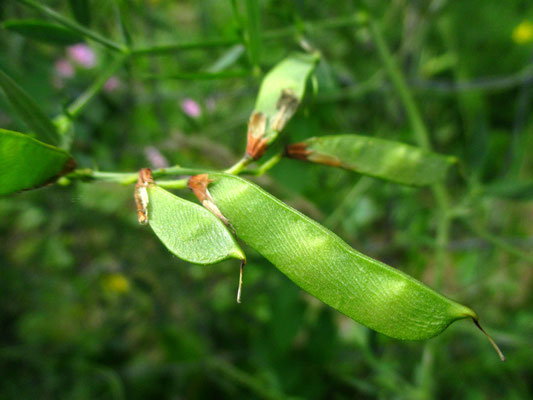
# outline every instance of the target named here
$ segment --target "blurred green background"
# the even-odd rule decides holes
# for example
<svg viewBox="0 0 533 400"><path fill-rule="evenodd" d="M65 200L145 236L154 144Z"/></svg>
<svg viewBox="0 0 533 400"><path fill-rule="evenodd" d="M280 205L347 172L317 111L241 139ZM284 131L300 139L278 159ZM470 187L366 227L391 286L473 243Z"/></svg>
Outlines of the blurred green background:
<svg viewBox="0 0 533 400"><path fill-rule="evenodd" d="M130 39L134 49L169 43L203 42L214 39L229 43L134 56L114 75L74 122L72 152L80 167L123 172L166 165L225 168L239 159L245 147L246 126L263 73L304 43L323 55L303 106L286 129L285 141L336 133L360 133L416 144L403 104L387 74L371 31L362 22L366 16L379 26L419 106L436 152L458 156L462 167L446 181L454 217L446 250L442 292L476 310L485 326L506 353L508 361L502 364L484 337L469 321L459 321L438 337L426 342L400 342L376 333L343 316L305 293L249 247L242 304L235 304L239 263L230 261L206 268L188 264L171 255L149 230L137 223L131 187L100 183L57 185L0 198L0 399L142 399L269 398L336 399L533 399L533 263L533 157L532 85L533 81L533 6L530 1L375 1L369 4L347 1L259 1L261 43L259 56L250 57L246 1L88 0L89 13L76 16L91 29L120 43ZM357 250L396 267L435 287L436 210L430 189L414 189L374 180L359 184L360 175L286 159L255 182L340 235ZM100 76L116 54L93 41L71 47L52 46L3 29L0 33L0 66L52 116L58 114ZM14 0L0 1L0 21L18 18L48 19L45 15ZM0 127L24 132L28 130L0 95ZM84 1L41 1L71 20L76 17L71 7ZM226 77L229 70L244 76ZM214 74L205 80L199 73Z"/></svg>

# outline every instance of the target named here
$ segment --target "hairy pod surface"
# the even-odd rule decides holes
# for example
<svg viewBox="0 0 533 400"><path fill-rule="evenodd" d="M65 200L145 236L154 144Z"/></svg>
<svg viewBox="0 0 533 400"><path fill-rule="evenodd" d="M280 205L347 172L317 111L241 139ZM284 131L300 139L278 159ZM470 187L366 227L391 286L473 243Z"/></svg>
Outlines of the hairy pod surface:
<svg viewBox="0 0 533 400"><path fill-rule="evenodd" d="M406 274L360 253L352 248L331 231L277 199L257 186L239 177L222 174L210 174L209 178L214 180L208 188L217 206L232 224L238 237L260 253L299 286L327 304L351 318L379 332L394 338L409 340L427 339L437 335L456 320L470 317L477 321L477 315L473 310L447 298Z"/></svg>

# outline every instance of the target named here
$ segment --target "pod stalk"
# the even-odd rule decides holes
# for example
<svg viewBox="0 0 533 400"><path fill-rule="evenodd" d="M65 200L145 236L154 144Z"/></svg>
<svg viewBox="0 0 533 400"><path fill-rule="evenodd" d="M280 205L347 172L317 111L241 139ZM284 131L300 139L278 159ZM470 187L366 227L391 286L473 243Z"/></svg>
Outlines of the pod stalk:
<svg viewBox="0 0 533 400"><path fill-rule="evenodd" d="M240 268L239 281L237 295L237 303L241 304L241 293L243 278L243 273L244 265L246 264L246 260L244 259L242 260L241 261Z"/></svg>
<svg viewBox="0 0 533 400"><path fill-rule="evenodd" d="M473 318L472 319L473 321L478 328L484 333L495 350L503 363L504 362L506 361L506 357L505 356L498 346L489 334L482 328L477 319Z"/></svg>

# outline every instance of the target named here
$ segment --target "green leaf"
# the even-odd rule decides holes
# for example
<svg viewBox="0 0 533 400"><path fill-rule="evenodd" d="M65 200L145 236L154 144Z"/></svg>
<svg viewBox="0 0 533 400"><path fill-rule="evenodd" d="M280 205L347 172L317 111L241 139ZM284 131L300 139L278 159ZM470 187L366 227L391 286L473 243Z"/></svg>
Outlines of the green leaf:
<svg viewBox="0 0 533 400"><path fill-rule="evenodd" d="M0 195L7 194L22 190L38 187L54 181L59 177L71 171L75 164L71 156L65 151L32 138L29 136L21 133L0 129Z"/></svg>
<svg viewBox="0 0 533 400"><path fill-rule="evenodd" d="M80 23L86 26L89 26L91 21L91 14L89 4L89 0L69 0L69 4L75 19Z"/></svg>
<svg viewBox="0 0 533 400"><path fill-rule="evenodd" d="M444 180L450 166L456 164L456 158L449 156L445 156L402 143L371 137L355 135L335 135L312 138L300 143L288 146L286 152L289 157L332 166L344 168L358 173L375 177L406 185L420 186L431 185Z"/></svg>
<svg viewBox="0 0 533 400"><path fill-rule="evenodd" d="M53 144L57 144L59 140L57 132L52 122L30 96L21 88L7 75L0 69L0 86L3 90L9 102L14 110L28 127L41 139L46 142Z"/></svg>
<svg viewBox="0 0 533 400"><path fill-rule="evenodd" d="M233 226L237 236L261 254L299 286L322 301L351 318L379 332L398 339L415 340L430 338L440 333L455 320L471 317L477 321L477 314L470 309L445 297L404 273L360 253L355 250L326 228L283 203L257 186L235 176L220 174L208 174L214 181L208 188L216 205Z"/></svg>
<svg viewBox="0 0 533 400"><path fill-rule="evenodd" d="M261 41L261 28L260 13L259 0L246 0L246 14L247 18L246 22L247 32L247 45L251 61L255 67L260 64L261 48L262 45Z"/></svg>
<svg viewBox="0 0 533 400"><path fill-rule="evenodd" d="M71 30L60 25L40 20L11 20L7 21L2 24L3 28L26 37L32 39L57 45L66 46L78 43L84 40L82 36Z"/></svg>
<svg viewBox="0 0 533 400"><path fill-rule="evenodd" d="M202 265L211 264L230 258L245 259L244 254L227 228L217 217L203 207L180 198L153 184L147 186L148 198L148 222L157 236L170 251L178 257L189 262Z"/></svg>
<svg viewBox="0 0 533 400"><path fill-rule="evenodd" d="M314 69L318 61L318 57L314 55L304 54L294 54L277 64L265 77L262 82L256 102L254 111L264 114L267 119L267 124L266 131L263 137L267 139L270 144L277 136L281 129L276 129L275 119L280 110L278 105L284 91L290 92L294 98L296 108L304 95L307 80ZM295 108L288 116L288 120L296 110Z"/></svg>

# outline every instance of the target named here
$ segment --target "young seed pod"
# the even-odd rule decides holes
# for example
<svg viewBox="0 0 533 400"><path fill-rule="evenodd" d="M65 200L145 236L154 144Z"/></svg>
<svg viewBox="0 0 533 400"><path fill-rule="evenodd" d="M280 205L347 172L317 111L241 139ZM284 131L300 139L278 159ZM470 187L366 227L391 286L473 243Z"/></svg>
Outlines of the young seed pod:
<svg viewBox="0 0 533 400"><path fill-rule="evenodd" d="M293 144L286 147L284 154L288 157L345 169L401 184L416 186L424 186L431 185L444 180L448 170L458 162L454 157L442 155L402 143L373 137L348 134L310 138L302 142Z"/></svg>
<svg viewBox="0 0 533 400"><path fill-rule="evenodd" d="M209 178L213 180L209 187L211 195L219 209L230 221L239 237L266 258L298 285L327 304L353 319L377 331L394 338L409 340L417 340L430 338L440 333L454 321L469 317L477 321L478 317L473 310L441 295L420 282L400 271L364 255L353 249L332 232L306 216L286 205L257 186L235 176L220 174L210 174Z"/></svg>
<svg viewBox="0 0 533 400"><path fill-rule="evenodd" d="M135 197L137 202L139 219L141 222L148 223L161 242L174 254L181 259L192 263L205 265L219 262L229 258L235 258L245 262L245 256L229 230L212 212L196 204L178 197L156 185L153 180L149 169L140 170L139 179L135 191Z"/></svg>

